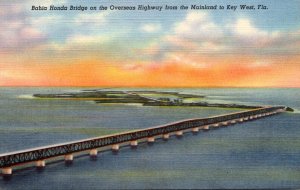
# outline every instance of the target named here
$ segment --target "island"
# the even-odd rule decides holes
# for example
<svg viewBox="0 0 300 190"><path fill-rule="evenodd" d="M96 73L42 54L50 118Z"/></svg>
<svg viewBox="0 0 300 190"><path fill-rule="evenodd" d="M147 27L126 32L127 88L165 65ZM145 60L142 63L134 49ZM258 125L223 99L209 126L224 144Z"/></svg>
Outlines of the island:
<svg viewBox="0 0 300 190"><path fill-rule="evenodd" d="M72 93L52 94L36 94L32 95L36 98L47 99L55 99L78 100L91 100L98 104L109 103L136 103L141 104L144 106L186 106L209 107L230 108L249 109L253 109L260 108L263 106L244 105L232 103L210 103L205 100L205 96L201 95L190 94L174 92L170 91L155 91L150 90L145 91L125 90L96 89L92 89L88 90L83 90L79 92ZM293 111L293 108L287 108L287 111Z"/></svg>

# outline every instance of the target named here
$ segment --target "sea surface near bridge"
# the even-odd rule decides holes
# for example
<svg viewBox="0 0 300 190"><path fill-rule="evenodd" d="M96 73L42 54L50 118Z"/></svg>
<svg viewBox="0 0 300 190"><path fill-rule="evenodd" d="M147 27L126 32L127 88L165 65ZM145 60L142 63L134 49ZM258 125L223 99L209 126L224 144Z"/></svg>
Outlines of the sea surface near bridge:
<svg viewBox="0 0 300 190"><path fill-rule="evenodd" d="M97 161L90 161L88 157L83 157L76 159L71 167L66 167L63 162L46 166L45 170L41 173L33 169L15 172L11 181L0 180L0 189L108 189L112 189L189 188L300 188L300 89L218 88L204 88L178 89L115 89L119 90L150 90L178 92L205 95L204 101L220 103L233 103L251 105L285 105L295 109L295 113L285 113L270 117L208 132L201 132L197 135L187 134L181 139L172 137L166 142L159 140L152 146L141 144L135 151L128 148L121 149L118 155L114 155L110 152L99 153ZM240 109L231 109L188 107L157 107L143 106L136 104L96 104L92 101L41 99L32 98L33 93L53 93L78 92L84 88L0 88L0 153L12 151L97 136L135 129L140 129L188 118L199 118L238 111Z"/></svg>

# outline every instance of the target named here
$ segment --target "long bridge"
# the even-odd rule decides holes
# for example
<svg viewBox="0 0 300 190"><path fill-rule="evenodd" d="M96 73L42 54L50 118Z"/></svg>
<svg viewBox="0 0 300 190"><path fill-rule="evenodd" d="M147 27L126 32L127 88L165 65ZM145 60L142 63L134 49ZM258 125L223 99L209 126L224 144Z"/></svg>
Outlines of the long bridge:
<svg viewBox="0 0 300 190"><path fill-rule="evenodd" d="M168 139L170 135L182 136L184 132L191 132L196 133L200 130L207 130L224 126L227 126L260 118L280 113L286 111L287 107L283 106L274 106L272 107L264 107L256 109L233 113L210 117L206 118L190 119L144 129L103 136L58 144L40 147L1 154L0 155L0 167L2 172L2 176L5 178L11 177L12 173L14 167L35 162L36 167L41 169L46 166L46 160L50 162L52 158L60 157L65 159L66 164L72 163L75 153L79 153L81 152L88 151L91 158L97 158L98 149L105 147L111 148L113 152L117 152L121 146L129 145L136 148L139 142L143 142L154 143L156 138Z"/></svg>

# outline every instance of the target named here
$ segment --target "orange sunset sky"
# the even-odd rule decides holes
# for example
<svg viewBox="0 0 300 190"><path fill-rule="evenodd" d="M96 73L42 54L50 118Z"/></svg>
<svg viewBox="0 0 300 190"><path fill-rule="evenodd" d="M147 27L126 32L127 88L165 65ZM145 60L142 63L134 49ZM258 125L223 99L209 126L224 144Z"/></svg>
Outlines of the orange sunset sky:
<svg viewBox="0 0 300 190"><path fill-rule="evenodd" d="M225 10L212 11L190 10L164 11L122 11L118 10L96 11L31 11L31 7L39 2L30 0L19 3L14 1L0 2L1 13L0 36L1 41L0 50L0 86L113 86L136 87L300 87L300 5L298 1L290 1L288 12L280 8L284 5L277 1L264 1L269 10L235 11ZM64 0L45 1L44 6L55 5L70 5L72 1ZM131 1L114 1L106 2L108 7L112 4L119 6L125 5L132 6L139 5ZM206 1L212 3L225 4L229 1ZM186 1L172 1L173 5L180 4ZM156 5L165 5L164 1L157 1ZM96 2L85 2L86 6L91 6ZM147 5L147 1L142 1L138 3ZM255 5L258 1L248 1Z"/></svg>

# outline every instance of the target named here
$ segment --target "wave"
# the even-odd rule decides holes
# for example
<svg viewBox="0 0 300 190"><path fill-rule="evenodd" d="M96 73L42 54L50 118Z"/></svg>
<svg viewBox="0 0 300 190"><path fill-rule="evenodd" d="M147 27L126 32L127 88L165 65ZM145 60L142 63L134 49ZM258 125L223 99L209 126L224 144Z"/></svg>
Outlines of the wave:
<svg viewBox="0 0 300 190"><path fill-rule="evenodd" d="M25 99L34 99L35 97L33 95L29 94L25 95L19 95L18 98Z"/></svg>
<svg viewBox="0 0 300 190"><path fill-rule="evenodd" d="M300 114L300 110L296 109L293 110L295 111L291 112L295 114Z"/></svg>

